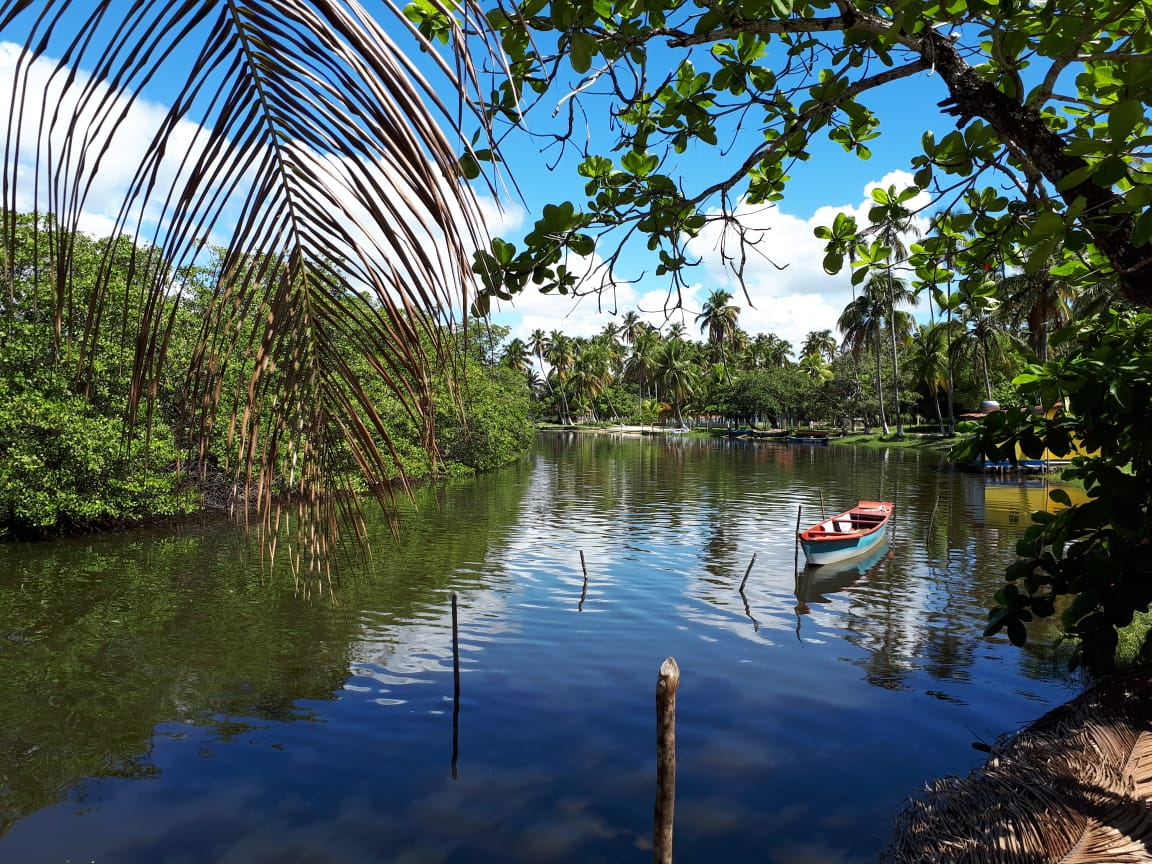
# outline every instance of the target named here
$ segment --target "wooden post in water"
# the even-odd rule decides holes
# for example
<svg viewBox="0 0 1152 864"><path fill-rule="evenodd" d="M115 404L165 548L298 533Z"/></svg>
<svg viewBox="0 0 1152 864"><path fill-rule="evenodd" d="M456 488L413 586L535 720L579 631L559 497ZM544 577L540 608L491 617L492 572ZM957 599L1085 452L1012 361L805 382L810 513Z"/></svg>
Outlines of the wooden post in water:
<svg viewBox="0 0 1152 864"><path fill-rule="evenodd" d="M800 542L799 537L801 521L802 505L798 505L797 519L796 523L794 553L794 568L798 573L799 567Z"/></svg>
<svg viewBox="0 0 1152 864"><path fill-rule="evenodd" d="M454 676L454 693L452 743L451 775L454 780L458 777L457 761L458 757L458 738L460 699L460 673L458 633L457 595L454 590L451 595L453 668Z"/></svg>
<svg viewBox="0 0 1152 864"><path fill-rule="evenodd" d="M654 812L654 864L672 864L672 849L676 775L675 719L677 693L680 675L680 671L674 658L668 657L661 663L656 692L657 716L657 791Z"/></svg>
<svg viewBox="0 0 1152 864"><path fill-rule="evenodd" d="M754 553L739 588L739 592L743 594L747 582L752 568L756 559L756 554Z"/></svg>
<svg viewBox="0 0 1152 864"><path fill-rule="evenodd" d="M582 591L577 610L581 612L586 598L588 583L588 573L586 565L585 556L583 550L580 550L580 557L583 575L583 584Z"/></svg>

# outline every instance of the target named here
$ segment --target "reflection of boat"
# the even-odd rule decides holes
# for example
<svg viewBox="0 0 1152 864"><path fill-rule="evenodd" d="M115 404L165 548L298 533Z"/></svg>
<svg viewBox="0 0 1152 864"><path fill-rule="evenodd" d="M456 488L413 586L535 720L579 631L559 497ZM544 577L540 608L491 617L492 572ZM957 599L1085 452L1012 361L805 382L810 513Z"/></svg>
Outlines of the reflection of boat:
<svg viewBox="0 0 1152 864"><path fill-rule="evenodd" d="M807 612L807 604L828 602L824 595L840 592L850 587L878 563L888 555L890 544L886 535L864 554L850 560L823 566L808 565L798 572L796 579L795 593L801 612Z"/></svg>
<svg viewBox="0 0 1152 864"><path fill-rule="evenodd" d="M809 563L813 565L824 565L848 560L866 553L883 539L893 507L892 502L860 501L856 507L825 520L799 533L800 544Z"/></svg>

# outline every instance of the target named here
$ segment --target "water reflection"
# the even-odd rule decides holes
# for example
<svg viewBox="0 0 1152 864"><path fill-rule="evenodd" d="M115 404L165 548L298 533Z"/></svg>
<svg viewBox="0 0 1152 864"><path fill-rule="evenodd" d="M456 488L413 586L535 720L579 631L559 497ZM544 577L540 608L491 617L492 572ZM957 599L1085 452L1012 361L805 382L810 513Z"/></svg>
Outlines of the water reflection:
<svg viewBox="0 0 1152 864"><path fill-rule="evenodd" d="M677 859L872 860L894 809L928 777L971 768L973 737L990 740L1068 693L1041 640L1024 652L978 635L1014 543L1013 526L998 519L995 487L941 468L938 457L923 452L809 448L759 442L548 436L525 463L475 482L420 490L394 539L383 520L373 528L371 563L342 571L335 602L308 602L259 572L243 539L225 525L191 525L183 531L0 550L0 820L0 859L30 862L90 859L124 862L615 861L635 858L651 832L653 686L660 660L672 654L681 666ZM796 568L795 515L862 499L895 500L898 514L885 547L844 567Z"/></svg>

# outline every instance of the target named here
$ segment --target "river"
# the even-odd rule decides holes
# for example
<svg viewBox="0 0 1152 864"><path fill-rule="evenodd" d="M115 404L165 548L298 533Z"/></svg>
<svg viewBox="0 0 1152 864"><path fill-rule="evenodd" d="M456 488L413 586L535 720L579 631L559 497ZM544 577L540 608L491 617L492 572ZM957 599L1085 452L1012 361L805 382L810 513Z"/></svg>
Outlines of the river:
<svg viewBox="0 0 1152 864"><path fill-rule="evenodd" d="M675 858L678 863L755 860L780 864L873 862L902 803L933 776L968 773L984 756L971 746L1017 728L1077 691L1041 630L1024 651L980 632L1030 508L1044 506L1044 481L1011 482L945 470L934 452L551 433L519 464L475 480L421 489L402 511L398 537L377 519L369 562L342 562L333 595L261 573L259 547L227 523L201 521L151 530L0 549L0 861L24 864L356 864L360 862L638 862L651 860L656 678L662 659L673 655L680 667ZM824 572L797 568L794 528L863 498L896 502L889 542L863 566ZM460 699L454 700L451 593L458 595Z"/></svg>

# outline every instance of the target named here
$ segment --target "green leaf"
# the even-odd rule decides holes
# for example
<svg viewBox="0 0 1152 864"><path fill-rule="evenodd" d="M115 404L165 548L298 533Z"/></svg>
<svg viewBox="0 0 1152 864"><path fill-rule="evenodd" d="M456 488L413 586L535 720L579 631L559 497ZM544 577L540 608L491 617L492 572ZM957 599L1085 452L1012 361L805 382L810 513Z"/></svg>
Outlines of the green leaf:
<svg viewBox="0 0 1152 864"><path fill-rule="evenodd" d="M592 59L598 49L598 42L594 36L583 31L574 31L570 38L570 44L569 61L574 71L580 74L587 72L591 66Z"/></svg>
<svg viewBox="0 0 1152 864"><path fill-rule="evenodd" d="M1108 120L1108 130L1114 153L1120 153L1128 149L1128 140L1137 126L1144 120L1144 104L1137 100L1126 100L1115 104L1109 111Z"/></svg>
<svg viewBox="0 0 1152 864"><path fill-rule="evenodd" d="M1152 237L1152 209L1145 209L1136 220L1133 228L1132 239L1133 246L1140 247L1145 246Z"/></svg>

